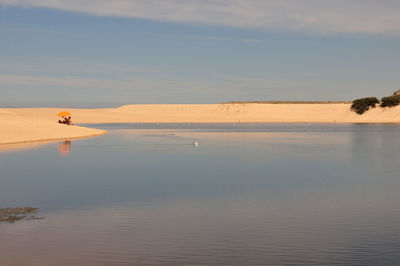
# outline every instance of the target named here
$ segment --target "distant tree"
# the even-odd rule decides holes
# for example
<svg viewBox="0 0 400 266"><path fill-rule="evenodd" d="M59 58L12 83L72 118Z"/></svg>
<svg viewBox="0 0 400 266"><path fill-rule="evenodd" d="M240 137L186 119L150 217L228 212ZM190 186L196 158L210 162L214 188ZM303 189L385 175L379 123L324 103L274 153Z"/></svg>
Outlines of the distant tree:
<svg viewBox="0 0 400 266"><path fill-rule="evenodd" d="M397 91L393 93L393 97L394 96L400 95L400 89L398 90Z"/></svg>
<svg viewBox="0 0 400 266"><path fill-rule="evenodd" d="M392 107L396 106L400 104L400 94L396 94L396 92L394 95L386 97L384 97L381 99L381 103L380 106L383 107Z"/></svg>
<svg viewBox="0 0 400 266"><path fill-rule="evenodd" d="M368 98L363 98L357 99L352 102L351 109L353 111L360 115L367 111L371 108L375 108L378 103L379 105L379 100L375 97L366 97Z"/></svg>

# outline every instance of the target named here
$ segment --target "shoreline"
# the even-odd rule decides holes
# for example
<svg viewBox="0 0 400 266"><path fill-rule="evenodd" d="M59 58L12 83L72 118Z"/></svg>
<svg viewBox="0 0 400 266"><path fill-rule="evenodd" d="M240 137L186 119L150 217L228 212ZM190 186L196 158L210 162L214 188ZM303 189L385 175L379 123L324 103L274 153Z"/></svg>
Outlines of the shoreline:
<svg viewBox="0 0 400 266"><path fill-rule="evenodd" d="M40 145L40 146L52 143L69 140L77 140L94 137L100 136L108 133L107 132L106 130L103 134L92 135L77 137L71 137L65 138L65 137L53 139L30 140L23 141L10 143L0 143L0 153L12 151L29 149Z"/></svg>
<svg viewBox="0 0 400 266"><path fill-rule="evenodd" d="M105 132L97 134L80 136L72 137L67 137L51 138L47 139L27 140L23 140L15 142L9 142L5 143L1 142L0 145L1 146L11 145L24 144L37 144L51 142L55 142L65 140L75 140L89 138L93 137L100 136L107 134L107 132L106 130L102 130Z"/></svg>
<svg viewBox="0 0 400 266"><path fill-rule="evenodd" d="M351 103L343 102L302 102L283 103L269 102L250 102L244 103L237 102L233 103L209 104L149 104L127 105L115 108L82 109L70 108L0 108L0 144L14 144L28 142L46 141L90 137L106 134L105 130L76 126L69 126L58 124L56 114L61 111L68 111L72 113L72 119L75 124L104 124L127 123L393 123L400 123L400 106L385 109L377 107L368 111L362 115L358 115L350 110Z"/></svg>

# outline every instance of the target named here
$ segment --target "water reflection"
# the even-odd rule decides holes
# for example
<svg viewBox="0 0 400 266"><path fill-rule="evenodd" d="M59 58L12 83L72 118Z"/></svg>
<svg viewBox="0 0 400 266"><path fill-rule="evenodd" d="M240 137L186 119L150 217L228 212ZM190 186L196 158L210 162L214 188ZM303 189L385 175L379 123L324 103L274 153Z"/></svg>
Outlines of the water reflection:
<svg viewBox="0 0 400 266"><path fill-rule="evenodd" d="M49 146L52 142L50 141L48 142L28 142L12 144L1 144L0 147L0 153L10 153L17 152L21 151L26 150L40 149L46 146Z"/></svg>
<svg viewBox="0 0 400 266"><path fill-rule="evenodd" d="M379 125L355 124L351 133L351 152L353 161L359 165L359 170L366 169L365 178L373 174L378 175L383 175L387 173L392 174L400 171L400 167L399 163L400 159L400 154L398 148L400 145L400 133L398 125Z"/></svg>
<svg viewBox="0 0 400 266"><path fill-rule="evenodd" d="M69 140L65 140L67 141L59 142L58 145L58 151L61 156L65 156L68 155L71 151L72 142Z"/></svg>
<svg viewBox="0 0 400 266"><path fill-rule="evenodd" d="M127 126L120 128L107 128L111 133L101 137L74 141L74 156L58 157L57 150L61 155L70 153L72 142L66 141L19 153L0 153L0 205L5 206L40 206L47 219L37 223L0 224L0 265L219 265L400 265L400 178L399 126L386 125L294 125L223 125L222 129L215 125L198 129L162 125L165 129L152 128L132 129ZM194 141L198 141L199 149L194 148ZM25 256L19 256L22 249Z"/></svg>
<svg viewBox="0 0 400 266"><path fill-rule="evenodd" d="M28 207L18 207L14 208L0 208L0 222L13 223L17 221L27 220L38 219L42 219L42 217L38 216L37 215L39 209L38 208Z"/></svg>

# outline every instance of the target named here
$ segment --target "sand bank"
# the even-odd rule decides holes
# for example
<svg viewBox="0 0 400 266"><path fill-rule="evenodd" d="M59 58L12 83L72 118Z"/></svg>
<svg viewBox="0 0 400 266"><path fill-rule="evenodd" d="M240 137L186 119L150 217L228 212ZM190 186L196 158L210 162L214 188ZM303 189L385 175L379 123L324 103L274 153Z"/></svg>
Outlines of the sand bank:
<svg viewBox="0 0 400 266"><path fill-rule="evenodd" d="M396 123L400 122L400 106L393 108L387 108L383 109L378 107L367 112L362 115L358 115L350 110L350 103L328 103L294 104L287 103L283 104L235 103L233 104L175 104L153 105L127 105L116 108L94 109L70 109L48 108L26 109L22 108L14 109L0 109L0 120L1 118L1 112L11 112L16 115L24 116L29 112L31 117L39 119L46 119L51 122L56 119L54 114L61 110L69 110L73 115L73 122L78 123L161 123L210 122L270 122L293 123L299 122L316 123L330 123L334 122L341 123Z"/></svg>
<svg viewBox="0 0 400 266"><path fill-rule="evenodd" d="M54 112L50 117L31 114L35 113L35 109L26 109L18 111L11 109L10 110L0 109L0 144L7 144L27 142L33 142L63 139L69 139L93 136L104 134L106 131L76 126L69 126L56 123L58 119L54 116Z"/></svg>
<svg viewBox="0 0 400 266"><path fill-rule="evenodd" d="M285 103L276 104L272 103L228 103L226 104L175 104L153 105L127 105L116 108L90 109L55 108L6 108L0 109L0 143L15 143L19 142L82 137L104 134L105 131L75 126L68 126L57 124L55 114L63 110L71 112L75 123L183 123L189 122L194 123L243 122L267 122L294 123L298 122L317 123L400 123L400 107L382 109L378 107L369 111L362 115L351 112L349 103L303 103L299 104Z"/></svg>

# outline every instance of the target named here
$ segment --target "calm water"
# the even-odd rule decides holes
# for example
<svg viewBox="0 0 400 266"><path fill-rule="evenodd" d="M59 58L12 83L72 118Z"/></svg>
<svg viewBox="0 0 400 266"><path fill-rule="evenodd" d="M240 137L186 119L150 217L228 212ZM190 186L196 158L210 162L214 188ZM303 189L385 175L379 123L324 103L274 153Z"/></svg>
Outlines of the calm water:
<svg viewBox="0 0 400 266"><path fill-rule="evenodd" d="M94 126L109 130L109 134L94 138L50 143L12 149L4 148L0 155L0 208L28 206L39 209L40 219L0 223L0 265L338 265L400 265L400 125L330 124L123 124Z"/></svg>

